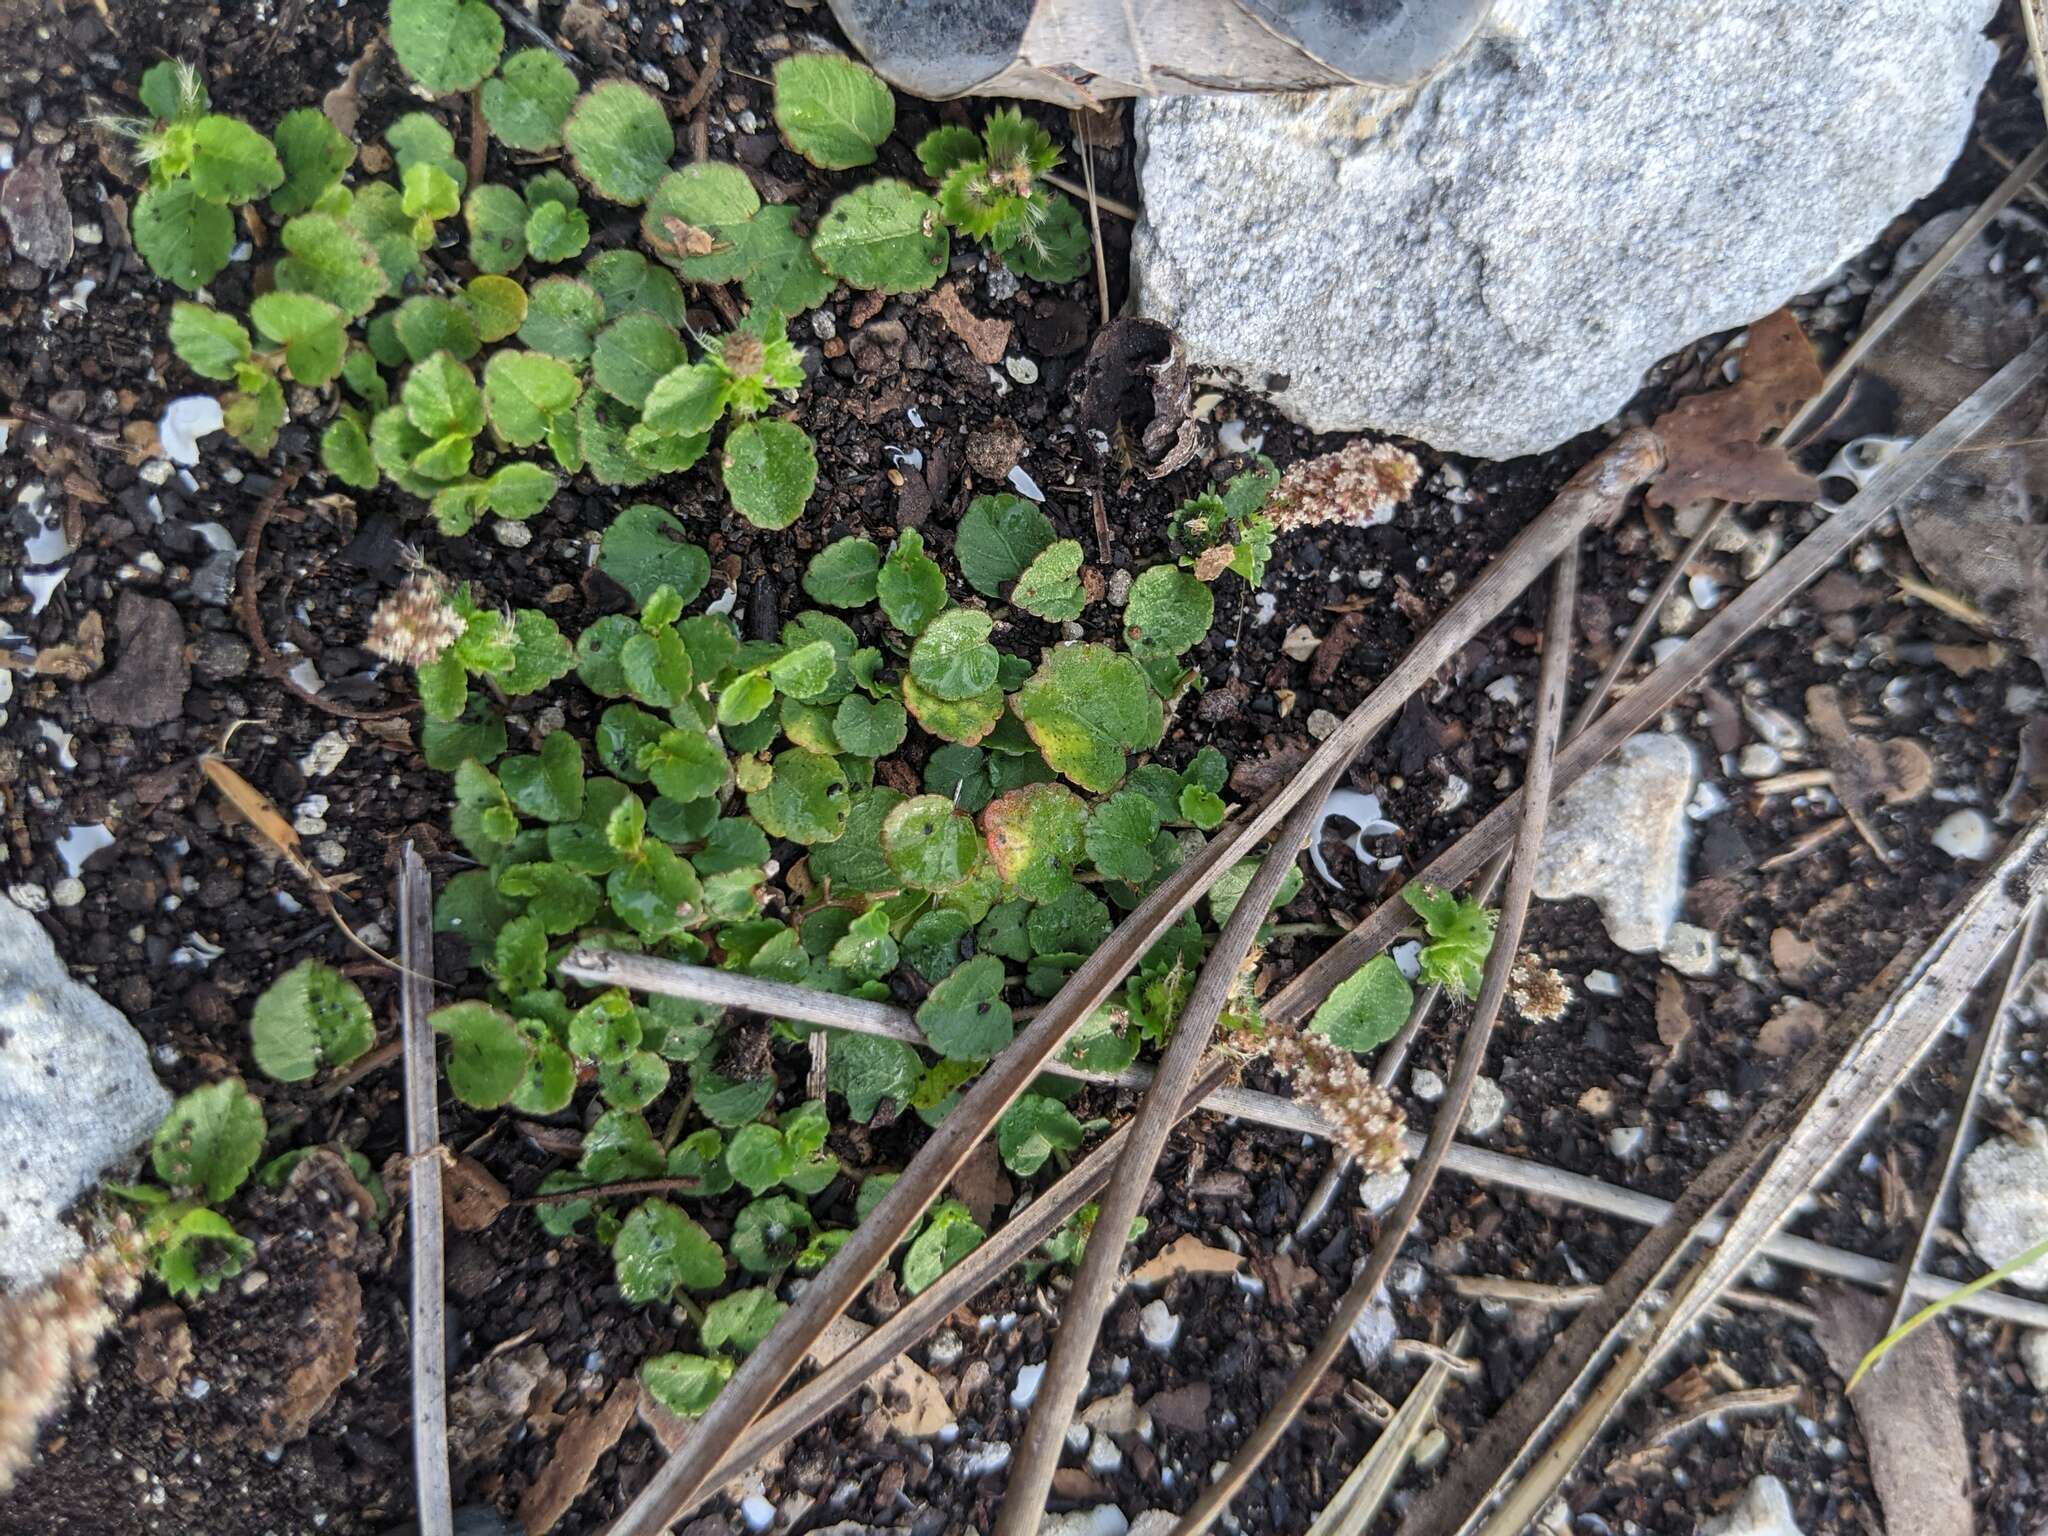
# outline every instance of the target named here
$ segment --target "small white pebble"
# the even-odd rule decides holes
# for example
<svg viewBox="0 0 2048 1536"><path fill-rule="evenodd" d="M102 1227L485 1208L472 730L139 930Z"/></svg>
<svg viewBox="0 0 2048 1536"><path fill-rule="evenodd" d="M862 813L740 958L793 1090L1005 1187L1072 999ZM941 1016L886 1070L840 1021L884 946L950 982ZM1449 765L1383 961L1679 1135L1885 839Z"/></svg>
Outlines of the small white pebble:
<svg viewBox="0 0 2048 1536"><path fill-rule="evenodd" d="M51 901L58 908L70 908L78 906L85 899L86 889L83 881L75 877L66 877L58 881L51 889Z"/></svg>
<svg viewBox="0 0 2048 1536"><path fill-rule="evenodd" d="M1604 970L1596 970L1587 974L1584 979L1585 989L1590 993L1601 996L1612 997L1620 997L1622 990L1619 979L1611 972Z"/></svg>
<svg viewBox="0 0 2048 1536"><path fill-rule="evenodd" d="M1181 1326L1181 1319L1168 1308L1163 1300L1154 1300L1146 1305L1139 1314L1139 1325L1141 1337L1148 1347L1159 1352L1170 1350L1178 1339Z"/></svg>
<svg viewBox="0 0 2048 1536"><path fill-rule="evenodd" d="M1641 1154L1648 1139L1648 1128L1641 1126L1617 1126L1609 1131L1606 1138L1608 1149L1613 1156L1622 1160L1633 1160Z"/></svg>
<svg viewBox="0 0 2048 1536"><path fill-rule="evenodd" d="M1341 724L1339 718L1328 709L1319 708L1311 712L1307 722L1307 730L1312 739L1319 741L1326 740L1336 732Z"/></svg>
<svg viewBox="0 0 2048 1536"><path fill-rule="evenodd" d="M532 529L522 522L499 519L494 523L492 533L497 542L506 548L517 549L526 548L533 540Z"/></svg>
<svg viewBox="0 0 2048 1536"><path fill-rule="evenodd" d="M1110 574L1107 585L1107 598L1112 606L1120 608L1126 606L1134 580L1132 572L1126 568L1119 567Z"/></svg>
<svg viewBox="0 0 2048 1536"><path fill-rule="evenodd" d="M1039 375L1038 365L1031 358L1020 356L1013 356L1005 359L1005 369L1013 380L1022 385L1029 385L1037 382Z"/></svg>
<svg viewBox="0 0 2048 1536"><path fill-rule="evenodd" d="M1744 778L1755 779L1768 777L1777 773L1783 768L1783 758L1778 749L1765 742L1752 742L1743 748L1737 760L1738 771Z"/></svg>
<svg viewBox="0 0 2048 1536"><path fill-rule="evenodd" d="M1484 690L1487 697L1496 702L1506 705L1515 705L1520 699L1518 681L1512 676L1503 676L1489 683Z"/></svg>
<svg viewBox="0 0 2048 1536"><path fill-rule="evenodd" d="M758 1494L747 1495L741 1504L741 1514L749 1531L757 1534L769 1530L773 1525L776 1513L773 1504Z"/></svg>
<svg viewBox="0 0 2048 1536"><path fill-rule="evenodd" d="M1046 1368L1044 1362L1024 1365L1021 1369L1015 1386L1009 1395L1011 1407L1021 1410L1028 1408L1034 1400Z"/></svg>
<svg viewBox="0 0 2048 1536"><path fill-rule="evenodd" d="M321 778L333 773L346 756L350 748L349 740L340 731L328 731L316 740L304 755L298 759L298 768L308 778ZM312 814L319 814L326 809L324 804Z"/></svg>
<svg viewBox="0 0 2048 1536"><path fill-rule="evenodd" d="M1417 1100L1424 1103L1436 1103L1442 1098L1445 1091L1445 1082L1439 1073L1428 1069L1417 1069L1411 1074L1410 1091Z"/></svg>
<svg viewBox="0 0 2048 1536"><path fill-rule="evenodd" d="M1978 810L1962 809L1951 814L1938 825L1931 837L1935 847L1955 859L1974 862L1987 858L1993 847L1992 828L1987 818Z"/></svg>
<svg viewBox="0 0 2048 1536"><path fill-rule="evenodd" d="M1090 1472L1100 1476L1112 1475L1121 1469L1123 1458L1120 1449L1109 1435L1096 1431L1089 1445L1085 1465Z"/></svg>

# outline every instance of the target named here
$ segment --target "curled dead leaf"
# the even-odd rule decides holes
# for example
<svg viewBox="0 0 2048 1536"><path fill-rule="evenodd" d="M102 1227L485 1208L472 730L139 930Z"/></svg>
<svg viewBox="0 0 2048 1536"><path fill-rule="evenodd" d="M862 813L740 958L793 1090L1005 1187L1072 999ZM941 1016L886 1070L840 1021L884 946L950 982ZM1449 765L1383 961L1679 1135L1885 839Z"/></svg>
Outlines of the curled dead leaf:
<svg viewBox="0 0 2048 1536"><path fill-rule="evenodd" d="M83 681L97 673L105 664L105 625L101 615L95 610L80 621L76 642L44 648L36 655L31 670L35 675L53 676L69 682Z"/></svg>

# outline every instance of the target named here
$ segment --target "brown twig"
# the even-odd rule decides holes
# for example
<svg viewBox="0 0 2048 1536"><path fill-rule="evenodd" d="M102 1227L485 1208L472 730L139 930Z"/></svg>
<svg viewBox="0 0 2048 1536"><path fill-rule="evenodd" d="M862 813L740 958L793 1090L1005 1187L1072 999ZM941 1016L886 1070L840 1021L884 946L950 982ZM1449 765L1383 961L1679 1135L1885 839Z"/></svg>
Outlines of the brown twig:
<svg viewBox="0 0 2048 1536"><path fill-rule="evenodd" d="M582 74L585 70L581 60L558 45L544 29L513 0L493 0L496 8L508 23L573 71Z"/></svg>
<svg viewBox="0 0 2048 1536"><path fill-rule="evenodd" d="M1442 1167L1485 1058L1519 950L1548 819L1558 739L1562 729L1569 677L1580 560L1576 543L1560 554L1553 577L1543 640L1534 733L1526 768L1524 811L1517 831L1495 932L1474 1011L1424 1149L1367 1262L1339 1304L1322 1338L1304 1359L1224 1473L1212 1481L1177 1528L1177 1536L1194 1536L1211 1528L1284 1435L1347 1344L1351 1328L1373 1300L1414 1225Z"/></svg>
<svg viewBox="0 0 2048 1536"><path fill-rule="evenodd" d="M405 974L401 980L401 1023L405 1065L406 1146L412 1170L408 1179L412 1306L413 1429L418 1520L421 1536L452 1536L454 1524L447 1446L445 1313L442 1192L437 1073L433 1035L426 1017L433 1004L431 974L433 951L431 880L414 846L408 841L401 852L398 899L401 951Z"/></svg>
<svg viewBox="0 0 2048 1536"><path fill-rule="evenodd" d="M693 161L700 163L708 160L708 121L711 104L711 94L720 77L723 36L722 32L715 32L706 46L706 57L697 78L679 108L679 115L691 116L690 138Z"/></svg>
<svg viewBox="0 0 2048 1536"><path fill-rule="evenodd" d="M1097 192L1094 200L1101 210L1130 222L1135 222L1142 216L1138 209L1113 197ZM1075 197L1088 197L1088 190L1085 186L1057 173L1048 172L1041 175L1040 179Z"/></svg>
<svg viewBox="0 0 2048 1536"><path fill-rule="evenodd" d="M1085 130L1083 116L1078 109L1072 115L1075 138L1083 168L1091 238L1092 263L1098 292L1101 322L1105 327L1110 323L1111 313L1106 254L1101 235L1100 206L1097 191L1092 149Z"/></svg>
<svg viewBox="0 0 2048 1536"><path fill-rule="evenodd" d="M1437 671L1514 601L1588 526L1608 521L1637 487L1663 467L1662 447L1651 434L1626 432L1576 475L1549 507L1529 523L1390 673L1310 756L1295 778L1254 808L1224 824L1208 844L1166 879L1070 977L1057 996L984 1071L905 1169L882 1201L731 1378L688 1441L663 1465L609 1530L611 1536L654 1536L665 1529L704 1484L719 1446L732 1443L806 1357L819 1335L846 1307L1049 1058L1174 921L1240 858L1268 835L1307 790L1354 757Z"/></svg>
<svg viewBox="0 0 2048 1536"><path fill-rule="evenodd" d="M481 106L481 85L468 92L469 123L470 139L466 165L469 186L478 187L483 184L488 146L488 136Z"/></svg>
<svg viewBox="0 0 2048 1536"><path fill-rule="evenodd" d="M1344 771L1342 764L1321 779L1284 822L1199 971L1154 1079L1129 1127L1129 1139L1103 1198L1095 1235L1083 1255L1061 1311L1059 1328L1023 1435L1017 1444L996 1526L997 1536L1032 1536L1038 1528L1104 1318L1115 1299L1127 1232L1140 1210L1155 1167L1212 1038L1215 1023L1238 980L1240 969L1286 875L1292 870L1322 806Z"/></svg>
<svg viewBox="0 0 2048 1536"><path fill-rule="evenodd" d="M509 1205L516 1207L539 1207L580 1201L641 1195L676 1193L696 1195L704 1193L704 1180L696 1178L671 1177L632 1180L547 1192L508 1201Z"/></svg>
<svg viewBox="0 0 2048 1536"><path fill-rule="evenodd" d="M1816 578L2048 366L2048 338L2040 338L2010 362L1900 456L1887 463L1844 509L1826 520L1725 607L1678 650L1564 746L1557 763L1558 786L1566 786L1655 719ZM1266 1007L1267 1016L1283 1024L1298 1023L1345 978L1388 943L1408 921L1407 905L1397 896L1384 903L1298 975ZM1523 790L1511 795L1416 876L1421 880L1448 888L1464 883L1507 843L1518 820Z"/></svg>

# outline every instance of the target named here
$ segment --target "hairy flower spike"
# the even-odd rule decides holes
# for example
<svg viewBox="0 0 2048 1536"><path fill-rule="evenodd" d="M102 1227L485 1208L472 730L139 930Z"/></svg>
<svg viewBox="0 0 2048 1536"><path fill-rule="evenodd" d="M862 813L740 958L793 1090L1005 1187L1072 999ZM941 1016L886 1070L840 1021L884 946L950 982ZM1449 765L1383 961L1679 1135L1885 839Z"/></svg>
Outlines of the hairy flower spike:
<svg viewBox="0 0 2048 1536"><path fill-rule="evenodd" d="M1278 532L1335 523L1363 528L1389 522L1396 508L1406 503L1420 478L1421 466L1412 454L1392 444L1359 441L1336 452L1292 465L1285 473L1267 508Z"/></svg>
<svg viewBox="0 0 2048 1536"><path fill-rule="evenodd" d="M1314 1036L1292 1031L1275 1031L1266 1050L1271 1065L1291 1078L1296 1090L1333 1128L1333 1140L1358 1161L1365 1175L1390 1171L1401 1166L1405 1114L1351 1055Z"/></svg>
<svg viewBox="0 0 2048 1536"><path fill-rule="evenodd" d="M365 645L374 655L418 669L433 664L464 633L465 623L449 599L447 588L436 574L425 572L408 578L396 592L382 602L374 613Z"/></svg>
<svg viewBox="0 0 2048 1536"><path fill-rule="evenodd" d="M116 1242L63 1269L45 1288L0 1300L0 1495L4 1495L32 1457L38 1428L61 1406L74 1382L90 1375L98 1342L115 1320L116 1310L132 1299L136 1288L135 1268L126 1245Z"/></svg>
<svg viewBox="0 0 2048 1536"><path fill-rule="evenodd" d="M725 337L722 346L722 362L728 372L739 377L760 373L765 363L766 350L761 337L746 330L736 330Z"/></svg>

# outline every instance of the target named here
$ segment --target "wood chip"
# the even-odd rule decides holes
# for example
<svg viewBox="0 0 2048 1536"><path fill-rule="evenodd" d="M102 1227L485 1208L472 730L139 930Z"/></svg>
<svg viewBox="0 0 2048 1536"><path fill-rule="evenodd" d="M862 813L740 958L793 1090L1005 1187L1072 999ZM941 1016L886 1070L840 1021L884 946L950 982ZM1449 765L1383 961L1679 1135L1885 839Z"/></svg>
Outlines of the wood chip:
<svg viewBox="0 0 2048 1536"><path fill-rule="evenodd" d="M1694 1020L1688 1005L1684 985L1673 972L1659 969L1655 1008L1655 1025L1659 1039L1669 1050L1677 1051L1694 1028Z"/></svg>
<svg viewBox="0 0 2048 1536"><path fill-rule="evenodd" d="M1244 1264L1242 1256L1204 1244L1191 1234L1184 1234L1131 1274L1131 1284L1147 1287L1157 1286L1169 1279L1198 1275L1236 1274Z"/></svg>
<svg viewBox="0 0 2048 1536"><path fill-rule="evenodd" d="M541 1472L520 1499L516 1515L528 1536L542 1536L561 1519L584 1491L599 1459L617 1443L635 1414L640 1395L639 1383L630 1377L616 1382L602 1405L586 1404L568 1417Z"/></svg>
<svg viewBox="0 0 2048 1536"><path fill-rule="evenodd" d="M961 299L954 283L947 282L939 285L927 301L927 305L977 360L987 365L999 365L1006 356L1013 329L1011 321L979 318L972 314Z"/></svg>
<svg viewBox="0 0 2048 1536"><path fill-rule="evenodd" d="M450 1225L462 1232L476 1232L489 1227L505 1209L510 1198L507 1188L476 1159L463 1156L447 1160L442 1182L446 1216Z"/></svg>
<svg viewBox="0 0 2048 1536"><path fill-rule="evenodd" d="M1961 1415L1961 1388L1953 1344L1943 1326L1920 1327L1893 1347L1883 1362L1865 1376L1850 1399L1866 1444L1872 1477L1889 1531L1916 1536L1969 1536L1975 1527L1971 1503L1972 1465ZM1888 1311L1883 1298L1832 1287L1818 1298L1819 1324L1813 1329L1833 1371L1846 1380L1884 1326Z"/></svg>

